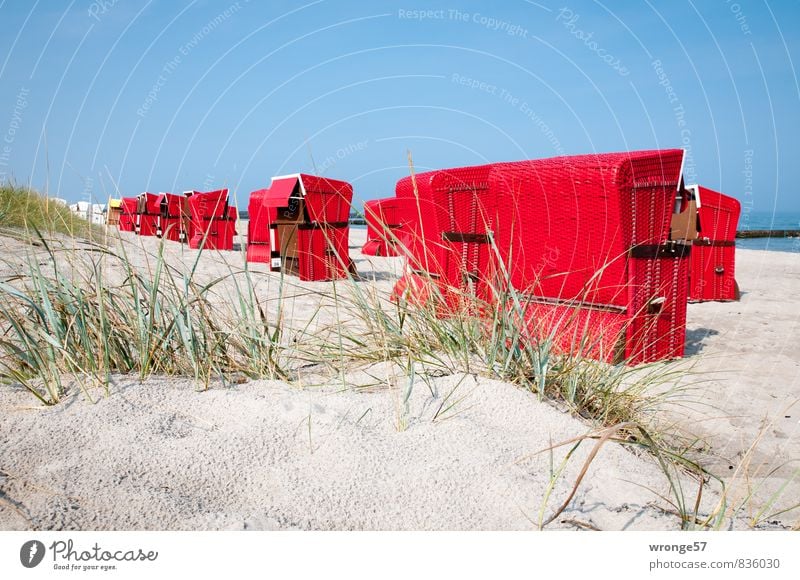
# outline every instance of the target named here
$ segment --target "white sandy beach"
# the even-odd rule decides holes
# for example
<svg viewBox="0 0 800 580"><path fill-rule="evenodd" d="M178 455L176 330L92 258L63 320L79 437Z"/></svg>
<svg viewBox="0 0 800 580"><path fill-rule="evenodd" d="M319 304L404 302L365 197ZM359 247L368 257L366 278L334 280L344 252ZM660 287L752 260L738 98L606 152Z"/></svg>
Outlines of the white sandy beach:
<svg viewBox="0 0 800 580"><path fill-rule="evenodd" d="M92 529L533 530L566 499L594 443L583 442L548 495L552 469L557 469L569 446L542 453L548 447L594 431L591 425L551 406L516 386L465 373L417 378L406 411L400 400L409 380L405 370L383 362L332 377L313 367L291 381L249 381L212 387L204 392L186 378L114 376L110 396L96 395L92 404L76 389L59 404L46 408L21 388L0 388L0 529ZM779 505L800 497L800 478L790 480L800 466L800 350L797 338L800 321L800 254L739 250L736 275L743 294L741 302L691 304L688 311L686 359L666 364L684 370L679 383L692 389L662 411L662 419L697 437L691 455L729 483L729 499L754 497L731 526L747 530L747 522L782 484L789 482ZM601 448L568 508L546 529L678 529L681 523L664 497L671 497L668 482L652 456L608 443ZM310 320L311 331L326 332L339 315L330 298L332 283L301 283L295 279L285 305L294 321ZM366 232L353 229L350 249L363 280L357 283L364 290L388 294L403 266L399 258L368 258L359 253ZM209 279L244 265L241 252L203 253L198 274ZM260 265L253 268L260 298L276 309L279 277ZM189 269L197 253L177 244L167 244L168 262ZM760 520L759 528L796 527L800 516L791 512ZM136 253L138 243L155 252L159 241L124 236L131 259L145 263L144 252ZM451 411L436 416L444 397L455 388L461 402ZM686 475L681 481L687 502L694 503L698 483ZM700 512L711 509L721 497L710 489L702 498ZM8 254L20 252L19 243L2 238L0 250Z"/></svg>

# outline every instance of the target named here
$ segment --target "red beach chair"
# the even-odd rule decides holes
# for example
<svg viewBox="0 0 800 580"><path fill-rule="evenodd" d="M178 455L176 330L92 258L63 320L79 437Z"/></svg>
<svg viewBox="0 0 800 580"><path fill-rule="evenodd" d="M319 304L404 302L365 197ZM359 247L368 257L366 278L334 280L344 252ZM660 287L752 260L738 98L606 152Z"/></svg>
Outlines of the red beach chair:
<svg viewBox="0 0 800 580"><path fill-rule="evenodd" d="M438 278L440 290L450 308L463 307L462 298L467 294L489 302L493 296L488 286L493 282L491 272L493 260L489 234L498 229L497 192L490 184L490 175L495 168L491 164L430 172L403 179L397 185L397 197L405 200L406 210L418 224L419 231L411 235L412 268L432 273Z"/></svg>
<svg viewBox="0 0 800 580"><path fill-rule="evenodd" d="M681 182L682 150L669 150L566 157L452 169L424 173L401 180L397 185L397 197L410 200L409 205L417 207L418 221L409 266L409 277L398 284L395 295L419 287L420 277L435 281L446 309L462 308L465 297L489 304L496 302L509 284L523 297L521 307L529 337L539 339L551 338L561 349L612 362L624 361L633 364L682 356L684 348L689 246L682 241L670 240L671 218Z"/></svg>
<svg viewBox="0 0 800 580"><path fill-rule="evenodd" d="M702 186L692 185L686 188L693 192L697 200L698 236L693 242L690 264L690 281L689 300L694 301L733 301L739 298L738 287L735 280L735 238L741 207L738 200Z"/></svg>
<svg viewBox="0 0 800 580"><path fill-rule="evenodd" d="M228 189L223 189L210 192L192 192L187 196L190 213L190 224L189 246L193 249L202 248L206 249L233 250L233 227L226 224L231 221L228 203ZM231 224L236 224L234 219Z"/></svg>
<svg viewBox="0 0 800 580"><path fill-rule="evenodd" d="M270 228L270 224L274 222L277 210L266 205L266 199L269 195L270 188L252 191L248 204L248 212L249 216L247 242L246 261L252 262L270 263L272 247L277 247L274 241L276 230ZM280 253L276 251L277 267L280 268Z"/></svg>
<svg viewBox="0 0 800 580"><path fill-rule="evenodd" d="M120 231L125 231L134 232L136 229L136 222L137 218L136 216L138 203L137 198L122 198L122 211L120 215L118 227Z"/></svg>
<svg viewBox="0 0 800 580"><path fill-rule="evenodd" d="M147 192L144 192L137 197L136 228L136 233L142 236L156 236L158 233L158 224L160 213L160 199L158 195Z"/></svg>
<svg viewBox="0 0 800 580"><path fill-rule="evenodd" d="M226 248L232 250L233 248L233 237L237 234L236 225L239 216L237 206L228 206L228 212L226 218L217 222L216 224L220 249Z"/></svg>
<svg viewBox="0 0 800 580"><path fill-rule="evenodd" d="M181 233L182 229L181 216L181 208L183 201L183 197L177 194L165 193L161 193L158 198L159 208L159 220L158 235L163 238L172 241L181 241Z"/></svg>
<svg viewBox="0 0 800 580"><path fill-rule="evenodd" d="M393 256L404 255L398 245L402 246L402 237L401 202L397 197L384 199L367 201L364 205L365 218L367 223L367 240L362 249L362 254L376 256Z"/></svg>
<svg viewBox="0 0 800 580"><path fill-rule="evenodd" d="M273 177L270 188L254 191L250 196L247 260L254 262L269 262L273 271L284 270L295 273L304 281L323 281L346 277L353 267L348 254L349 214L353 192L349 183L305 174L295 174L286 176Z"/></svg>

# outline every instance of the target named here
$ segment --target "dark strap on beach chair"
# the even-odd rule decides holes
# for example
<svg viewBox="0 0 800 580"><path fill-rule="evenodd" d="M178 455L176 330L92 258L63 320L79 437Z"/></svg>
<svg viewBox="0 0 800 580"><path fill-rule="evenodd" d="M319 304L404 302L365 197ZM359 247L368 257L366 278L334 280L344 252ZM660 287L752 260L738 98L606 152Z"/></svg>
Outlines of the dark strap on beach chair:
<svg viewBox="0 0 800 580"><path fill-rule="evenodd" d="M330 222L326 223L314 222L306 222L302 223L298 223L296 227L300 230L325 229L339 229L344 228L349 226L349 222Z"/></svg>
<svg viewBox="0 0 800 580"><path fill-rule="evenodd" d="M731 240L719 240L701 239L697 239L692 242L692 245L703 246L728 247L735 246L735 241Z"/></svg>
<svg viewBox="0 0 800 580"><path fill-rule="evenodd" d="M546 297L529 294L522 294L521 299L526 302L550 305L601 311L623 314L627 312L627 307L618 305L599 303L573 299L566 299L551 297Z"/></svg>
<svg viewBox="0 0 800 580"><path fill-rule="evenodd" d="M673 258L678 258L688 256L691 250L691 245L672 242L658 245L642 245L634 246L630 249L629 254L631 258L646 259Z"/></svg>
<svg viewBox="0 0 800 580"><path fill-rule="evenodd" d="M489 243L490 239L488 234L469 233L459 232L442 232L442 239L445 241L461 243Z"/></svg>

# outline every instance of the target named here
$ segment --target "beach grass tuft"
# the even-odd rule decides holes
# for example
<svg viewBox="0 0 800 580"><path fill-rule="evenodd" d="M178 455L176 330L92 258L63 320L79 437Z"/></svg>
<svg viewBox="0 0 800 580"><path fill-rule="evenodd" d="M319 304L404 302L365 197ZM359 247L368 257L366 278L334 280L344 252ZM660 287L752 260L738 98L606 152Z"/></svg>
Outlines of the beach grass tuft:
<svg viewBox="0 0 800 580"><path fill-rule="evenodd" d="M142 381L153 374L193 377L200 388L207 388L212 379L240 373L252 378L281 378L286 376L280 367L280 324L270 320L257 304L251 283L235 286L232 308L223 308L211 298L219 279L201 284L194 277L197 261L187 274L173 269L164 259L162 241L156 254L142 266L134 265L121 244L117 250L88 240L76 248L38 237L44 256L29 254L23 271L14 281L0 282L0 323L4 331L0 338L0 378L20 384L47 405L58 403L65 392L62 376L82 376L81 385L98 385L108 389L111 373L137 373Z"/></svg>
<svg viewBox="0 0 800 580"><path fill-rule="evenodd" d="M57 234L88 239L103 240L104 231L102 227L95 225L71 212L65 204L43 195L31 189L11 184L1 184L0 189L0 227L6 235L11 233L33 235L38 232L51 236Z"/></svg>

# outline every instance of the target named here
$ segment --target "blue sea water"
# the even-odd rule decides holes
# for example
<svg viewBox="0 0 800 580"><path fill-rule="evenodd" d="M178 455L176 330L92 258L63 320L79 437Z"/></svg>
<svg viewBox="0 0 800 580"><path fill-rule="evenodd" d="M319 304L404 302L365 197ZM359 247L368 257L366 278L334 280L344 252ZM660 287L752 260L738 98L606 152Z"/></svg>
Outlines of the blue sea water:
<svg viewBox="0 0 800 580"><path fill-rule="evenodd" d="M748 212L744 207L738 225L738 231L759 230L800 230L800 212ZM800 238L748 238L735 240L737 248L800 253Z"/></svg>
<svg viewBox="0 0 800 580"><path fill-rule="evenodd" d="M800 212L765 212L747 211L747 208L743 208L739 221L738 228L739 231L748 230L783 229L800 229Z"/></svg>
<svg viewBox="0 0 800 580"><path fill-rule="evenodd" d="M736 248L774 251L800 253L800 238L751 238L749 239L736 239Z"/></svg>

